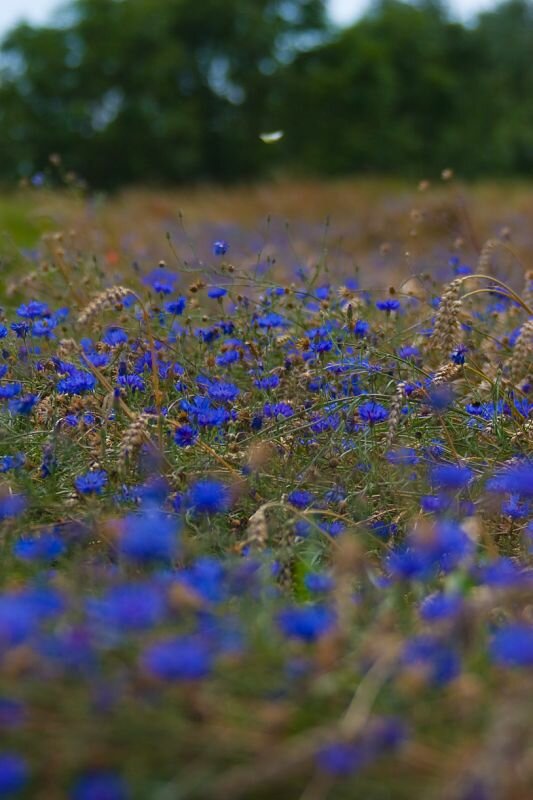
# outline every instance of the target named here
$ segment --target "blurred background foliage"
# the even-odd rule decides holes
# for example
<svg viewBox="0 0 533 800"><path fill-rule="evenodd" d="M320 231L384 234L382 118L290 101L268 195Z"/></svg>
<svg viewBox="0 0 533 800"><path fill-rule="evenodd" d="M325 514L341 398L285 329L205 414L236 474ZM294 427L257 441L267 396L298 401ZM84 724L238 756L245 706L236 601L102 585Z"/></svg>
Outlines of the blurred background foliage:
<svg viewBox="0 0 533 800"><path fill-rule="evenodd" d="M451 19L444 6L432 1L413 5L392 0L376 3L365 17L349 28L338 30L329 25L323 0L75 0L66 6L57 27L17 26L4 40L1 53L0 92L0 179L5 185L46 170L51 154L60 154L63 166L81 175L94 188L112 189L129 184L170 184L208 181L233 182L284 174L299 175L385 174L424 177L451 165L464 176L530 176L533 166L533 5L525 0L509 0L465 25ZM271 145L261 140L261 133L282 129L284 138Z"/></svg>

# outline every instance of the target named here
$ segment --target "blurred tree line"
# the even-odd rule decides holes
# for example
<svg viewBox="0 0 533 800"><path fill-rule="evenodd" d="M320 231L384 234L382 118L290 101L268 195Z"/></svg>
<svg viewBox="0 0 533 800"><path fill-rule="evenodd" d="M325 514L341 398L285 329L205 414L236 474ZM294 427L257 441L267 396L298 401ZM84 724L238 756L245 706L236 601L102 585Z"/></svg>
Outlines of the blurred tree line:
<svg viewBox="0 0 533 800"><path fill-rule="evenodd" d="M9 182L42 169L52 153L60 154L64 165L84 176L93 187L112 188L129 183L167 183L203 180L234 181L259 177L281 170L299 174L387 173L426 176L450 165L467 177L482 175L527 175L533 170L533 5L525 0L508 0L467 26L451 19L441 3L429 0L413 5L395 0L381 0L355 25L339 31L328 24L323 0L71 0L55 27L19 26L9 33L2 44L0 79L0 181ZM260 139L262 132L283 130L283 139L270 146Z"/></svg>

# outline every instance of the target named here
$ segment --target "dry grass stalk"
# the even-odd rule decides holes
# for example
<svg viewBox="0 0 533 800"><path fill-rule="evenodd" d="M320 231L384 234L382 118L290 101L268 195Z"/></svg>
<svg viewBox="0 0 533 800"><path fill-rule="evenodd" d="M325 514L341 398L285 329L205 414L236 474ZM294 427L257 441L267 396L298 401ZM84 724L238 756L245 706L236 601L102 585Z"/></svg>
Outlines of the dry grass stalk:
<svg viewBox="0 0 533 800"><path fill-rule="evenodd" d="M431 345L440 352L450 353L461 340L462 336L461 328L459 320L459 315L461 308L461 303L460 294L462 283L462 279L457 279L451 282L443 294L441 300L436 316L434 329L430 339Z"/></svg>
<svg viewBox="0 0 533 800"><path fill-rule="evenodd" d="M388 429L385 443L386 449L389 449L392 444L398 428L401 417L401 413L405 398L405 383L401 382L397 386L395 394L391 404L390 412L388 422Z"/></svg>
<svg viewBox="0 0 533 800"><path fill-rule="evenodd" d="M137 454L146 438L150 419L150 414L141 413L127 429L120 443L119 452L119 468L124 471Z"/></svg>
<svg viewBox="0 0 533 800"><path fill-rule="evenodd" d="M116 285L98 294L81 312L77 320L79 324L85 324L104 310L109 309L121 304L125 298L131 294L131 290L119 285Z"/></svg>
<svg viewBox="0 0 533 800"><path fill-rule="evenodd" d="M489 239L483 246L478 261L478 273L486 274L490 272L492 264L492 256L494 252L501 244L500 239Z"/></svg>
<svg viewBox="0 0 533 800"><path fill-rule="evenodd" d="M460 374L462 366L453 362L448 362L437 369L433 376L432 381L432 385L441 385L450 382Z"/></svg>
<svg viewBox="0 0 533 800"><path fill-rule="evenodd" d="M512 355L509 362L510 373L511 379L515 384L522 379L526 379L530 376L533 366L533 318L523 324L514 346Z"/></svg>
<svg viewBox="0 0 533 800"><path fill-rule="evenodd" d="M254 546L261 550L265 548L268 540L268 529L266 515L264 508L264 506L260 506L248 520L247 529L247 544Z"/></svg>

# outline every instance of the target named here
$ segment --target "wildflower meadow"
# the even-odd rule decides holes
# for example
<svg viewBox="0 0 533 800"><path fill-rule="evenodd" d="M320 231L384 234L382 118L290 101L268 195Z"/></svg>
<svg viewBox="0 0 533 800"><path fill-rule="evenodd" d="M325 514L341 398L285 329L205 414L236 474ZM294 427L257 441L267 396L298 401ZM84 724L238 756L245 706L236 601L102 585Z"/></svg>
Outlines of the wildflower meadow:
<svg viewBox="0 0 533 800"><path fill-rule="evenodd" d="M447 170L436 186L280 184L256 190L196 190L190 196L141 191L107 199L82 194L75 185L58 192L36 184L0 203L2 278L0 333L0 797L42 800L352 800L526 800L533 796L533 293L530 199L520 188L464 192Z"/></svg>

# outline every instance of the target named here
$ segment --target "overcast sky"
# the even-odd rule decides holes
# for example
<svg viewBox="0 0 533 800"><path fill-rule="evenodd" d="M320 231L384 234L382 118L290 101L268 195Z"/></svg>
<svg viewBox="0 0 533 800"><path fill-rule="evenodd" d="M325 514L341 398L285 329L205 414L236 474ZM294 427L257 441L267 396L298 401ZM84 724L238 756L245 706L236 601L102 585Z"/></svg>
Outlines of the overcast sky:
<svg viewBox="0 0 533 800"><path fill-rule="evenodd" d="M21 19L25 19L38 23L46 21L52 12L59 5L58 0L0 0L0 35ZM368 0L329 0L332 17L340 23L350 22L363 12L369 4ZM450 0L450 4L456 14L462 18L467 18L478 10L489 7L494 4L489 0Z"/></svg>

